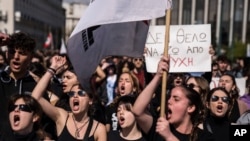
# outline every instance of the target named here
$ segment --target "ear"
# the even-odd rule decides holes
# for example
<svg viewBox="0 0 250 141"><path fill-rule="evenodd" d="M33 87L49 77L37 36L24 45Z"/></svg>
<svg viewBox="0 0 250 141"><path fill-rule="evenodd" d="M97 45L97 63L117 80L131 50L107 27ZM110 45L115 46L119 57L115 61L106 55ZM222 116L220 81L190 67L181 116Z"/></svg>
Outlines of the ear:
<svg viewBox="0 0 250 141"><path fill-rule="evenodd" d="M136 92L136 87L133 87L133 92Z"/></svg>
<svg viewBox="0 0 250 141"><path fill-rule="evenodd" d="M232 90L233 92L236 88L235 84L232 88Z"/></svg>
<svg viewBox="0 0 250 141"><path fill-rule="evenodd" d="M92 105L93 104L93 100L91 99L90 98L89 105Z"/></svg>
<svg viewBox="0 0 250 141"><path fill-rule="evenodd" d="M6 60L8 61L9 60L8 49L5 53Z"/></svg>
<svg viewBox="0 0 250 141"><path fill-rule="evenodd" d="M33 121L34 123L37 122L40 118L36 113L33 117Z"/></svg>
<svg viewBox="0 0 250 141"><path fill-rule="evenodd" d="M196 107L194 105L190 105L192 106L189 106L187 110L188 110L188 113L193 113L195 111Z"/></svg>
<svg viewBox="0 0 250 141"><path fill-rule="evenodd" d="M206 102L206 108L210 109L209 104L209 102Z"/></svg>

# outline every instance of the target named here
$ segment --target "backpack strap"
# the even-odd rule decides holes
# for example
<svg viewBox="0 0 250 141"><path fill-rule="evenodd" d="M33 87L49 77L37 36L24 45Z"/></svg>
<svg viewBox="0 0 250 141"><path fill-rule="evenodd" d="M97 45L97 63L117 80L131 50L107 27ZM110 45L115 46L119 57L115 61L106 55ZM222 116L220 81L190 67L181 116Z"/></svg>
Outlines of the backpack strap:
<svg viewBox="0 0 250 141"><path fill-rule="evenodd" d="M88 141L88 138L93 124L93 118L90 118L90 120L86 131L85 135L83 139L83 141Z"/></svg>

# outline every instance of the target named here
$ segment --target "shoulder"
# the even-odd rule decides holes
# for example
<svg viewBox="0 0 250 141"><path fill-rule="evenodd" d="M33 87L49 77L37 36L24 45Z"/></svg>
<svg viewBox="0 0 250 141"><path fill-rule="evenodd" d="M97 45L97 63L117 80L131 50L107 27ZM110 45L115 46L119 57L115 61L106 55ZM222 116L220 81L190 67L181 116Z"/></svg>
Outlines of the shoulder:
<svg viewBox="0 0 250 141"><path fill-rule="evenodd" d="M243 101L239 99L237 100L240 111L240 113L241 115L248 110L249 110L249 109L246 103Z"/></svg>
<svg viewBox="0 0 250 141"><path fill-rule="evenodd" d="M104 126L105 125L95 120L93 120L92 130L91 131L93 135L94 133L95 138L100 138L98 139L102 138L106 138L107 134L106 127Z"/></svg>

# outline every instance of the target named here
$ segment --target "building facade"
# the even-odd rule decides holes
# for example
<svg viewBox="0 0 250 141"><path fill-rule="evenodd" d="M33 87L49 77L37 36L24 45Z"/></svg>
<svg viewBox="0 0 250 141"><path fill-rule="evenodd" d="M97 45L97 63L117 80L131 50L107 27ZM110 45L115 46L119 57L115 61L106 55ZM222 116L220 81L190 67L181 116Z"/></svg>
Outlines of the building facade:
<svg viewBox="0 0 250 141"><path fill-rule="evenodd" d="M65 37L66 41L67 41L74 29L80 19L82 15L86 9L88 5L84 3L80 2L63 2L63 7L65 8L66 12L66 18L65 33Z"/></svg>
<svg viewBox="0 0 250 141"><path fill-rule="evenodd" d="M223 45L225 46L232 47L234 41L239 41L245 44L250 43L250 4L249 0L172 0L173 6L171 14L171 25L197 24L211 24L212 36L212 44L218 47ZM156 24L163 25L165 24L165 18L160 18L155 21Z"/></svg>
<svg viewBox="0 0 250 141"><path fill-rule="evenodd" d="M45 41L49 33L51 32L53 37L53 48L59 48L61 43L61 38L64 38L65 30L65 10L62 6L62 0L0 0L0 31L9 34L11 34L19 31L28 33L37 40L37 48L42 48Z"/></svg>

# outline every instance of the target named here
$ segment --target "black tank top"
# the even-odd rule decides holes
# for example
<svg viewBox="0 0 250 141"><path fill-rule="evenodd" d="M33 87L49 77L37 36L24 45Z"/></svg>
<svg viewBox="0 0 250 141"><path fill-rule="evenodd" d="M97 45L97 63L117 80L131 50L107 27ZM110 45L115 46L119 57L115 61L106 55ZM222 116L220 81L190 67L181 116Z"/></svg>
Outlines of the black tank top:
<svg viewBox="0 0 250 141"><path fill-rule="evenodd" d="M89 137L89 134L93 125L93 120L94 119L90 118L89 124L87 128L87 130L84 137L85 139L85 135L87 139L86 140L82 139L81 140L77 139L70 134L68 130L66 125L67 123L68 117L70 116L68 116L63 130L61 134L58 136L58 140L56 141L94 141L94 134L98 126L99 122L97 124L94 131L93 135Z"/></svg>

